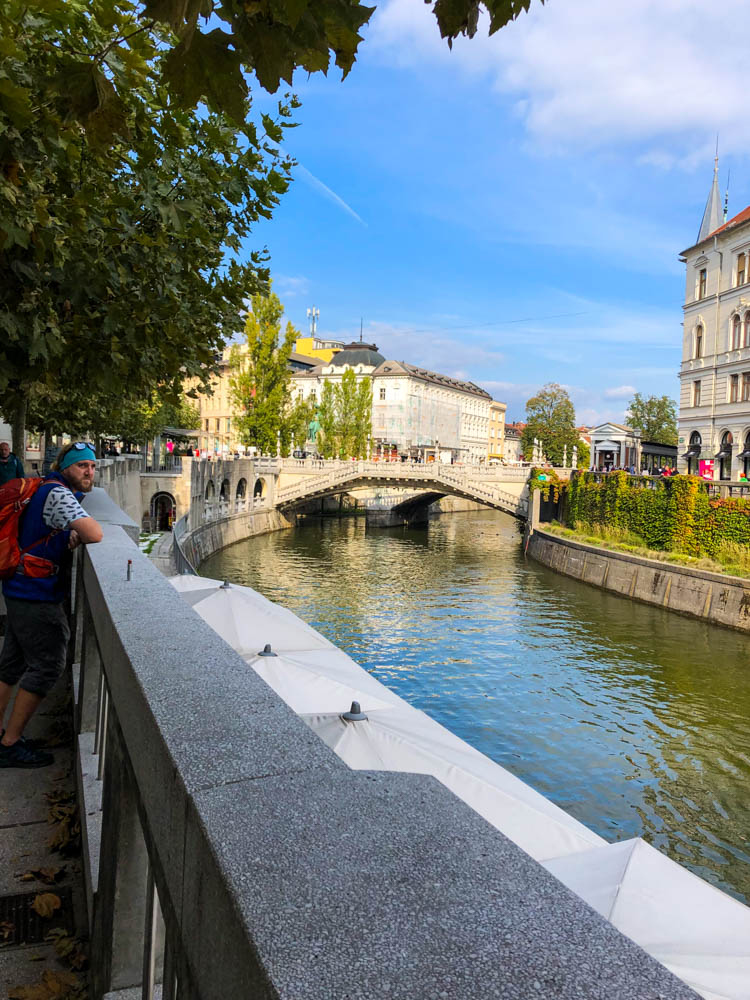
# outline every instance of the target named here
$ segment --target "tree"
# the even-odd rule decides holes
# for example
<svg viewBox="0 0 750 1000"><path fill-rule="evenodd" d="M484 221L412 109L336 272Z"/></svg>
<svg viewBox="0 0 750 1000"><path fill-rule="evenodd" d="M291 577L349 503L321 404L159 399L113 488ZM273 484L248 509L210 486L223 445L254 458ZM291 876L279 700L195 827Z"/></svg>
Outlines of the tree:
<svg viewBox="0 0 750 1000"><path fill-rule="evenodd" d="M332 59L345 78L355 62L363 28L375 9L353 0L259 0L251 3L232 3L227 0L144 0L139 5L127 0L47 0L43 3L26 4L21 0L4 0L0 29L5 36L3 59L23 48L15 33L18 24L28 18L28 8L42 35L56 31L55 51L42 64L44 90L54 98L66 120L77 122L102 143L126 132L125 110L130 92L151 74L172 107L190 111L203 101L210 111L225 114L238 126L245 124L250 75L265 89L274 94L283 80L291 86L295 69L327 73ZM450 45L460 35L474 37L482 8L487 14L490 35L528 9L532 0L435 0L433 10L441 34ZM40 106L24 84L9 73L0 92L0 106L30 122ZM152 63L156 52L161 55L154 68Z"/></svg>
<svg viewBox="0 0 750 1000"><path fill-rule="evenodd" d="M240 129L221 115L173 107L157 78L163 56L153 44L134 37L119 54L132 69L122 74L132 85L88 121L86 132L66 111L50 81L73 73L67 49L75 44L104 45L111 29L94 16L119 6L105 2L23 5L10 0L0 12L4 78L0 83L0 351L0 391L16 437L21 438L28 403L58 394L61 411L67 395L103 393L120 396L124 385L132 396L144 398L155 389L177 402L185 377L207 381L224 342L242 329L243 298L267 282L263 254L253 253L244 264L234 259L257 218L268 217L288 185L290 164L267 140L278 141L292 108L280 105L278 122L265 115L260 129L248 120ZM98 128L105 116L116 132L103 143ZM63 425L77 420L78 408L72 401Z"/></svg>
<svg viewBox="0 0 750 1000"><path fill-rule="evenodd" d="M146 396L157 387L176 401L184 378L210 379L219 350L241 327L241 297L263 289L267 274L261 253L241 265L236 258L254 220L269 216L288 183L290 164L278 150L295 101L280 104L278 118L263 113L257 125L251 121L250 78L272 93L298 69L327 72L332 58L345 77L356 59L361 29L375 10L354 0L261 0L241 4L219 0L5 0L0 7L0 271L0 389L16 441L22 440L28 401L58 394L61 409L68 389L120 393L125 384L135 395ZM490 34L528 8L531 0L436 0L432 8L444 39L475 35L481 8L488 12Z"/></svg>
<svg viewBox="0 0 750 1000"><path fill-rule="evenodd" d="M326 380L323 385L320 404L318 411L318 418L320 425L318 437L318 449L323 458L333 458L337 448L337 419L334 386L330 381Z"/></svg>
<svg viewBox="0 0 750 1000"><path fill-rule="evenodd" d="M643 440L676 446L678 440L676 406L675 401L666 395L645 397L640 393L636 393L630 403L625 418L628 425L633 429L639 431Z"/></svg>
<svg viewBox="0 0 750 1000"><path fill-rule="evenodd" d="M318 411L318 417L321 427L319 434L319 449L324 458L338 457L342 459L367 457L371 428L372 386L370 378L365 378L358 382L353 369L346 368L340 381L335 385L329 381L324 382L321 401Z"/></svg>
<svg viewBox="0 0 750 1000"><path fill-rule="evenodd" d="M240 413L237 424L243 444L256 447L261 453L275 452L280 435L288 425L285 421L290 402L289 383L290 379L289 360L296 339L300 334L291 323L287 323L283 338L280 343L281 322L283 307L278 297L272 292L266 296L256 293L251 298L251 310L248 314L245 327L246 351L234 350L232 360L235 373L230 382L233 401Z"/></svg>
<svg viewBox="0 0 750 1000"><path fill-rule="evenodd" d="M369 458L369 454L372 426L372 382L370 378L364 378L359 383L357 387L354 411L353 453L356 458Z"/></svg>
<svg viewBox="0 0 750 1000"><path fill-rule="evenodd" d="M528 458L533 454L533 438L541 440L544 452L548 460L554 465L562 465L566 446L568 461L572 459L572 447L578 443L578 435L575 425L575 410L566 389L556 383L548 383L533 397L526 402L526 426L522 433L523 454Z"/></svg>
<svg viewBox="0 0 750 1000"><path fill-rule="evenodd" d="M591 460L590 455L590 448L589 444L579 439L577 442L577 464L579 469L585 470L589 468Z"/></svg>
<svg viewBox="0 0 750 1000"><path fill-rule="evenodd" d="M309 426L314 418L316 410L314 399L304 399L298 395L282 420L281 439L283 454L288 455L292 449L292 444L296 448L303 448L308 436Z"/></svg>

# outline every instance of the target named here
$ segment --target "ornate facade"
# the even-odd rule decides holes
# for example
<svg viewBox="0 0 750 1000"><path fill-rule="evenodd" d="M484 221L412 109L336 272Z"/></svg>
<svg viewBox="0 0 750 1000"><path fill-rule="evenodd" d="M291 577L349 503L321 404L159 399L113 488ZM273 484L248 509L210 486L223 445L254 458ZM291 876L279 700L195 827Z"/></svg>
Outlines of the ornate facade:
<svg viewBox="0 0 750 1000"><path fill-rule="evenodd" d="M710 478L736 481L741 474L750 475L750 206L725 223L721 208L716 165L713 183L696 244L684 251L680 257L686 266L686 282L679 410L679 469Z"/></svg>

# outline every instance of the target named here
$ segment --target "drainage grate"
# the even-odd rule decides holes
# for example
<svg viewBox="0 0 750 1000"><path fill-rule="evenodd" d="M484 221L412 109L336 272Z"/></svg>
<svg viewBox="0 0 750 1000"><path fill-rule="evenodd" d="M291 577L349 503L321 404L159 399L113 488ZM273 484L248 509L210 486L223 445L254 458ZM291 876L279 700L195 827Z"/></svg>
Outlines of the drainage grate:
<svg viewBox="0 0 750 1000"><path fill-rule="evenodd" d="M0 897L0 947L16 945L42 943L50 929L61 928L72 934L74 929L72 898L70 888L54 887L44 891L51 891L60 898L62 906L49 918L42 918L30 907L39 892L29 893Z"/></svg>

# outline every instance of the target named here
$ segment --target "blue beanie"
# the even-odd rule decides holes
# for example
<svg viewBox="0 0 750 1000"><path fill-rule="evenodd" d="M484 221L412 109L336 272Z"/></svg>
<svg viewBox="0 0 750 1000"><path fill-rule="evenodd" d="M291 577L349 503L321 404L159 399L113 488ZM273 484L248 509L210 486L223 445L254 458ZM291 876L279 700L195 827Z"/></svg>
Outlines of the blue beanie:
<svg viewBox="0 0 750 1000"><path fill-rule="evenodd" d="M84 443L84 447L80 448L72 447L63 457L59 463L59 470L61 471L78 462L85 461L96 461L96 455L90 445Z"/></svg>

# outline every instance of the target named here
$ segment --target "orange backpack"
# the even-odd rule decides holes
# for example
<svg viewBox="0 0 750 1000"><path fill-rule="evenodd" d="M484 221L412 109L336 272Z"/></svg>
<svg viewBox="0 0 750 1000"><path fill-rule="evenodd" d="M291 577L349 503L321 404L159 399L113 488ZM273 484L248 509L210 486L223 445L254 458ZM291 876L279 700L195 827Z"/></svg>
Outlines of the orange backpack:
<svg viewBox="0 0 750 1000"><path fill-rule="evenodd" d="M0 579L8 579L15 574L25 555L30 549L46 540L46 538L39 539L22 551L19 547L18 538L20 519L37 490L46 481L40 477L12 479L0 487Z"/></svg>

